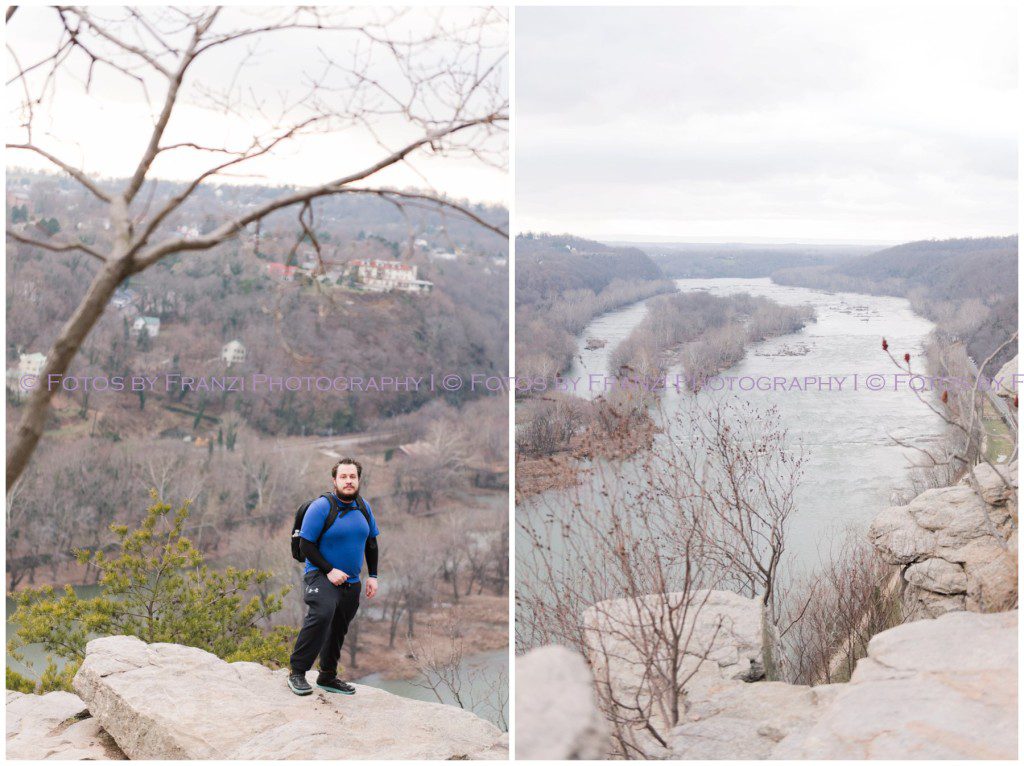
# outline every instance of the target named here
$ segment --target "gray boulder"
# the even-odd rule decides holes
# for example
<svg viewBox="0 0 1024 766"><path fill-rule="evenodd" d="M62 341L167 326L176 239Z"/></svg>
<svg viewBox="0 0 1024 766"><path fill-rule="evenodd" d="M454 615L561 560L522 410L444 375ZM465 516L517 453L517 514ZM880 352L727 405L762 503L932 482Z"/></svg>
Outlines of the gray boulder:
<svg viewBox="0 0 1024 766"><path fill-rule="evenodd" d="M910 565L906 570L904 575L906 580L917 587L935 593L944 595L965 594L968 586L967 576L963 566L937 558L931 558L921 562Z"/></svg>
<svg viewBox="0 0 1024 766"><path fill-rule="evenodd" d="M685 722L673 729L669 742L673 758L683 760L751 760L768 758L777 744L790 735L804 731L817 720L838 689L835 684L815 687L798 686L777 682L750 684L731 681L709 689L707 698L696 701L688 707Z"/></svg>
<svg viewBox="0 0 1024 766"><path fill-rule="evenodd" d="M1017 462L1006 465L991 466L985 462L974 467L974 476L978 483L982 498L989 504L995 506L1002 506L1015 497L1018 484Z"/></svg>
<svg viewBox="0 0 1024 766"><path fill-rule="evenodd" d="M965 547L961 552L967 577L967 591L966 608L971 611L985 612L1006 610L1016 605L1018 581L1016 549L1008 546L995 539L989 538Z"/></svg>
<svg viewBox="0 0 1024 766"><path fill-rule="evenodd" d="M891 506L881 511L873 520L868 531L868 538L871 543L887 562L894 564L910 564L932 555L935 549L935 542L933 534L918 525L906 506Z"/></svg>
<svg viewBox="0 0 1024 766"><path fill-rule="evenodd" d="M130 759L249 759L253 760L320 759L361 759L434 760L507 757L507 741L497 727L469 712L454 707L402 698L371 687L358 685L354 698L317 690L308 697L295 697L286 686L287 670L275 671L251 662L228 663L203 650L172 644L147 644L134 637L116 636L89 641L86 657L73 683L92 714Z"/></svg>
<svg viewBox="0 0 1024 766"><path fill-rule="evenodd" d="M67 692L57 691L39 695L8 691L6 701L6 758L22 760L92 760L125 759L124 755L95 719L90 717L85 705L79 697Z"/></svg>
<svg viewBox="0 0 1024 766"><path fill-rule="evenodd" d="M953 552L974 540L991 534L991 524L987 514L986 504L971 487L962 485L927 490L916 497L908 504L907 509L917 526L932 534L937 555L941 556L946 552Z"/></svg>
<svg viewBox="0 0 1024 766"><path fill-rule="evenodd" d="M555 760L594 760L607 758L610 748L607 722L599 708L590 671L583 657L567 648L559 646L546 646L535 649L516 659L516 758L522 760L550 759Z"/></svg>
<svg viewBox="0 0 1024 766"><path fill-rule="evenodd" d="M588 654L599 696L607 700L616 699L609 709L620 738L629 737L631 746L651 758L670 757L670 752L647 729L647 722L665 739L679 718L673 710L685 710L687 706L707 697L711 688L726 680L755 681L765 677L765 639L762 607L759 602L730 592L714 590L652 595L599 602L584 612L584 629ZM680 699L679 686L686 683Z"/></svg>
<svg viewBox="0 0 1024 766"><path fill-rule="evenodd" d="M957 612L896 627L875 636L870 642L867 657L859 661L850 683L836 687L834 701L823 710L815 723L786 737L772 751L771 758L816 759L1016 759L1017 750L1017 611L989 614Z"/></svg>
<svg viewBox="0 0 1024 766"><path fill-rule="evenodd" d="M905 615L911 619L935 617L958 608L981 612L1001 611L1013 607L1017 600L1016 513L1017 467L1015 463L994 468L984 463L974 468L977 489L966 479L958 485L927 490L906 505L886 508L872 522L867 537L885 561L903 566L903 602Z"/></svg>

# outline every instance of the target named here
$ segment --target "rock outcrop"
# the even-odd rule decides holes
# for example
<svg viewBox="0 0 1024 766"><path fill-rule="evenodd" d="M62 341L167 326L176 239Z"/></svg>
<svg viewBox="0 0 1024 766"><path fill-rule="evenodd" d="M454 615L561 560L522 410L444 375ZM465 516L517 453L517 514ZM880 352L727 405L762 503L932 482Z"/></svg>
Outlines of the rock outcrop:
<svg viewBox="0 0 1024 766"><path fill-rule="evenodd" d="M985 463L974 468L977 490L965 480L958 485L927 490L906 505L887 508L874 519L869 531L869 539L886 562L902 565L904 610L909 618L933 617L952 611L994 612L1011 608L1017 603L1017 466L1017 462L995 469Z"/></svg>
<svg viewBox="0 0 1024 766"><path fill-rule="evenodd" d="M241 759L264 760L307 759L408 759L435 760L475 758L504 759L508 756L507 737L492 724L460 708L400 698L375 688L359 685L356 698L317 691L308 697L296 697L285 686L286 671L275 671L251 662L228 663L203 650L172 644L147 644L134 637L116 636L89 641L86 657L73 683L91 714L130 759Z"/></svg>
<svg viewBox="0 0 1024 766"><path fill-rule="evenodd" d="M1017 751L1017 611L992 614L950 613L933 620L915 621L877 634L869 643L868 656L860 660L849 683L830 687L835 698L819 714L815 723L791 734L771 751L771 758L822 759L1016 759Z"/></svg>
<svg viewBox="0 0 1024 766"><path fill-rule="evenodd" d="M8 691L6 701L6 758L22 760L100 760L125 758L110 736L103 731L97 721L89 715L86 706L80 698L71 693L60 691L39 695Z"/></svg>
<svg viewBox="0 0 1024 766"><path fill-rule="evenodd" d="M756 680L761 644L759 604L729 593L712 592L692 627L695 638L680 658L680 666L696 670L678 700L684 709L678 723L667 732L655 706L646 710L650 720L668 741L665 748L617 712L609 725L620 743L625 737L634 756L680 759L1008 759L1017 755L1017 611L984 614L962 611L905 624L874 636L848 683L811 687ZM642 642L644 616L655 626L662 615L657 598L645 597L631 603L603 602L585 620L598 693L613 689L619 701L644 700L645 684L667 666L642 661ZM536 673L519 677L517 694L545 690L543 673L552 673L551 685L560 684L552 668L562 650L557 650L550 666L535 665ZM574 734L590 727L591 708L586 708L582 718L563 725ZM927 574L937 581L950 580L939 564L929 564ZM706 657L695 669L689 652ZM562 720L550 719L549 726L563 728ZM647 669L647 678L636 677L639 667ZM595 633L602 627L610 632L603 639ZM585 686L574 671L571 683ZM541 728L544 723L531 720L528 726ZM554 708L563 697L550 696Z"/></svg>
<svg viewBox="0 0 1024 766"><path fill-rule="evenodd" d="M748 760L769 758L774 748L788 736L803 732L815 723L838 690L838 685L826 685L815 687L797 686L779 682L767 682L751 684L730 681L709 689L705 698L692 701L687 708L684 722L672 730L669 743L673 759L690 760L725 759Z"/></svg>
<svg viewBox="0 0 1024 766"><path fill-rule="evenodd" d="M670 707L689 705L705 698L724 681L751 682L765 677L765 631L762 606L756 601L730 592L714 590L611 600L597 603L584 613L584 632L598 693L608 700L614 690L620 732L631 729L632 745L649 757L667 757L668 751L647 732L630 724L637 717L632 708L648 709L653 728L667 733L671 724L664 714ZM685 699L673 699L674 693L685 680Z"/></svg>
<svg viewBox="0 0 1024 766"><path fill-rule="evenodd" d="M610 748L607 722L599 708L590 671L583 657L567 648L559 646L547 646L535 649L516 659L516 758L520 760L597 760L605 758Z"/></svg>

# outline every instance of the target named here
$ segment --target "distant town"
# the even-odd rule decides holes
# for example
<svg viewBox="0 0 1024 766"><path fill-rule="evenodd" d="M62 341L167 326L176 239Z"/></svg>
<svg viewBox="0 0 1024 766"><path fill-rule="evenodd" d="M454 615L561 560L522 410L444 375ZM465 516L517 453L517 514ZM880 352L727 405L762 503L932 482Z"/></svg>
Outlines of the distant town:
<svg viewBox="0 0 1024 766"><path fill-rule="evenodd" d="M303 232L292 215L278 214L258 227L249 227L217 251L221 266L199 270L186 258L167 263L169 286L155 291L146 287L146 280L129 280L117 290L109 303L143 362L154 369L166 368L185 358L172 350L181 347L181 339L162 350L152 344L168 326L191 320L181 306L195 302L196 295L187 295L189 278L219 269L221 276L220 294L259 292L288 284L299 290L341 296L403 294L427 301L435 290L436 279L427 278L447 268L466 269L483 277L507 278L508 259L504 244L460 220L439 220L435 213L411 220L393 214L388 205L325 201L311 230ZM50 174L12 171L8 173L6 197L8 231L15 237L61 245L79 242L102 251L112 238L111 225L104 208L70 180ZM199 237L220 223L257 204L268 191L265 187L231 187L204 188L165 226L168 234L189 238ZM29 392L20 383L25 375L38 375L46 364L45 348L25 341L25 333L13 332L8 339L6 382L9 397L20 402ZM244 332L221 335L219 355L204 341L202 354L191 358L238 368L249 360L251 349ZM501 209L477 205L477 213L507 215ZM61 256L61 260L84 257L80 255Z"/></svg>

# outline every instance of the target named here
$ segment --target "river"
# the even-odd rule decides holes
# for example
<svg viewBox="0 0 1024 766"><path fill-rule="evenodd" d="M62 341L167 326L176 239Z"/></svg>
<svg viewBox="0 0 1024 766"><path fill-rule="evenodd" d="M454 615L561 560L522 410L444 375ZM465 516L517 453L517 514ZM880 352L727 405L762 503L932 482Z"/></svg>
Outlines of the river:
<svg viewBox="0 0 1024 766"><path fill-rule="evenodd" d="M817 319L797 332L750 345L743 360L720 375L797 378L834 376L847 379L843 390L751 391L737 394L760 406L775 406L792 443L802 443L807 460L786 539L792 573L815 568L831 541L847 527L861 534L875 515L910 485L909 459L918 455L913 447L896 445L893 436L915 447L936 446L948 426L908 390L869 391L863 382L868 374L894 375L899 372L880 347L884 336L896 357L910 352L918 370L924 367L919 358L932 324L912 311L907 299L829 292L778 285L767 279L676 279L679 291L705 290L717 295L743 293L765 297L784 305L808 305L814 309ZM592 321L578 337L578 354L566 377L581 378L575 394L593 399L601 390L589 390L588 375L609 375L608 359L615 346L647 315L646 301L611 312ZM570 501L565 490L552 490L527 499L517 511L520 521L559 512ZM667 388L661 395L660 412L652 410L652 417L675 417L694 393ZM608 341L602 349L586 350L586 339L595 337ZM526 535L518 534L517 558L528 554L522 547ZM686 373L679 366L669 369L669 380ZM852 390L852 375L859 375L859 390ZM617 470L628 471L640 462L636 460ZM724 395L703 391L697 397Z"/></svg>

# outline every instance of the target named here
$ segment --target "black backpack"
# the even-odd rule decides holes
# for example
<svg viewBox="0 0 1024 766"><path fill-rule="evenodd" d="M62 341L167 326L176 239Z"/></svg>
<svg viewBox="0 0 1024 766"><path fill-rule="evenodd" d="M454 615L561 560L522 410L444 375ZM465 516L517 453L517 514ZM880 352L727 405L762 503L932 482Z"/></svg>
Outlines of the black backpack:
<svg viewBox="0 0 1024 766"><path fill-rule="evenodd" d="M305 558L300 551L300 532L305 514L309 507L318 497L303 503L296 512L291 539L291 554L296 561L305 562ZM322 537L338 517L351 509L342 510L336 496L332 493L326 493L319 496L327 498L330 504L330 509L322 529L317 537L316 543L318 546ZM357 496L354 501L370 527L369 513L365 503L361 497Z"/></svg>

